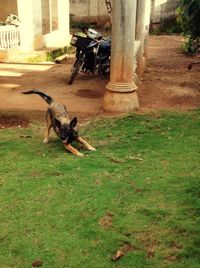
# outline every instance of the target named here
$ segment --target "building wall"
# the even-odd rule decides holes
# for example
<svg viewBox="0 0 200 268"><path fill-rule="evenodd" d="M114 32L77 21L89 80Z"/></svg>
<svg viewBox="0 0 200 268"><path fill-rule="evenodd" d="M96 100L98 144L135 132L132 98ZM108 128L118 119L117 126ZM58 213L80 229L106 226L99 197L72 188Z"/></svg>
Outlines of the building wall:
<svg viewBox="0 0 200 268"><path fill-rule="evenodd" d="M152 23L158 23L164 20L172 19L176 17L176 9L180 1L178 0L152 0L151 20Z"/></svg>
<svg viewBox="0 0 200 268"><path fill-rule="evenodd" d="M19 49L23 51L29 51L36 50L48 47L54 48L63 47L69 44L70 35L69 32L69 0L0 0L0 21L5 21L8 15L12 13L18 16L20 21L19 29L20 33L20 44Z"/></svg>
<svg viewBox="0 0 200 268"><path fill-rule="evenodd" d="M69 44L69 4L68 0L17 0L18 4L18 11L19 17L21 21L20 29L21 43L21 49L25 51L35 50L47 47L61 47L65 46Z"/></svg>
<svg viewBox="0 0 200 268"><path fill-rule="evenodd" d="M70 0L70 14L71 20L72 22L83 23L81 22L88 23L94 23L98 25L103 25L108 21L109 21L108 13L106 7L105 0Z"/></svg>
<svg viewBox="0 0 200 268"><path fill-rule="evenodd" d="M17 0L2 0L0 1L4 3L0 3L0 21L5 21L5 20L9 14L11 14L18 15L17 6Z"/></svg>
<svg viewBox="0 0 200 268"><path fill-rule="evenodd" d="M107 8L106 10L105 0L70 0L70 10L71 20L72 22L83 23L81 22L90 23L98 23L96 24L101 25L105 24L105 22L109 20L108 15ZM153 23L158 23L162 21L163 20L175 18L176 14L175 11L178 5L179 1L180 0L152 0L151 21Z"/></svg>

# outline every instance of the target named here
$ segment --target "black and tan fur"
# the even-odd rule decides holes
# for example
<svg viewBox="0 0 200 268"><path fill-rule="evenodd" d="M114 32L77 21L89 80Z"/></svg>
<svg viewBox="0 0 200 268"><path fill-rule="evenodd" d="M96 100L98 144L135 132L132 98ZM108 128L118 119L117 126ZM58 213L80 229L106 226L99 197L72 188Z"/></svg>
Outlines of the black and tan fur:
<svg viewBox="0 0 200 268"><path fill-rule="evenodd" d="M43 141L46 145L49 141L50 130L52 126L54 130L57 135L62 141L62 142L66 149L76 156L81 156L79 157L85 156L71 145L71 144L74 140L82 144L87 150L93 151L96 149L90 145L83 139L79 136L77 130L76 132L77 118L75 117L70 121L66 108L64 105L59 103L54 100L48 95L40 91L36 90L31 90L29 91L23 92L23 94L37 94L40 96L49 104L46 115L47 124L45 134L45 136Z"/></svg>

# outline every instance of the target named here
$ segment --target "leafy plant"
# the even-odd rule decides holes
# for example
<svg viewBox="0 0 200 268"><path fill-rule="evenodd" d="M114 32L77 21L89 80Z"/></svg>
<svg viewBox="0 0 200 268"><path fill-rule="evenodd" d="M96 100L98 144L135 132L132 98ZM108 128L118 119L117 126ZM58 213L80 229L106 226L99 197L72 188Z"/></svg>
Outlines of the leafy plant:
<svg viewBox="0 0 200 268"><path fill-rule="evenodd" d="M186 45L189 49L190 53L192 51L196 52L200 47L200 26L199 28L200 22L200 0L180 0L180 5L178 9L177 10L177 16L178 14L177 20L178 22L181 26L183 30L186 35L189 35L189 39L186 41Z"/></svg>
<svg viewBox="0 0 200 268"><path fill-rule="evenodd" d="M196 53L197 49L197 44L196 40L192 39L192 37L191 36L187 36L184 43L183 42L182 50L184 53L189 54L191 55Z"/></svg>
<svg viewBox="0 0 200 268"><path fill-rule="evenodd" d="M180 6L177 10L178 16L178 22L182 24L181 25L185 33L189 33L191 36L194 39L200 36L200 26L199 28L200 22L200 0L181 0L180 2Z"/></svg>

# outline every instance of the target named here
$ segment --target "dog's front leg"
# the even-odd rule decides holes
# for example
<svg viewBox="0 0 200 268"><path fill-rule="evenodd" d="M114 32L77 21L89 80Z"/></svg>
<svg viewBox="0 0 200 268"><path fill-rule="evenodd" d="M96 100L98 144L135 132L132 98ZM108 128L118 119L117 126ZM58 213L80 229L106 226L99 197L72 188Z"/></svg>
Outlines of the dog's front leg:
<svg viewBox="0 0 200 268"><path fill-rule="evenodd" d="M47 144L49 142L49 138L51 126L49 126L48 128L47 126L45 133L45 137L43 141L43 143Z"/></svg>
<svg viewBox="0 0 200 268"><path fill-rule="evenodd" d="M95 151L96 149L89 144L87 144L89 143L80 137L77 137L76 141L77 141L84 146L87 150L91 151Z"/></svg>
<svg viewBox="0 0 200 268"><path fill-rule="evenodd" d="M47 110L46 118L47 122L46 128L45 135L43 142L43 143L47 144L49 141L50 130L52 126L51 118L50 117L49 110Z"/></svg>
<svg viewBox="0 0 200 268"><path fill-rule="evenodd" d="M69 144L64 144L65 148L73 154L77 156L82 157L85 155L81 153L71 145Z"/></svg>

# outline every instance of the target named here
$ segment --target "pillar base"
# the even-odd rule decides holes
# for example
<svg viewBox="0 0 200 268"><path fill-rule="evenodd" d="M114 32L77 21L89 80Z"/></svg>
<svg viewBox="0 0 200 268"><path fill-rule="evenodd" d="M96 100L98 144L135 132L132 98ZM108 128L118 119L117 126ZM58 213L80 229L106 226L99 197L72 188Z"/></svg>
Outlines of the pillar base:
<svg viewBox="0 0 200 268"><path fill-rule="evenodd" d="M103 107L104 111L111 112L117 112L121 113L125 112L129 112L137 110L139 107L138 97L136 91L127 93L122 93L114 92L107 90L104 96L103 105Z"/></svg>
<svg viewBox="0 0 200 268"><path fill-rule="evenodd" d="M136 90L137 88L136 84L133 81L124 83L125 82L111 82L111 81L107 84L106 88L110 91L119 92L119 93L124 92L124 93L128 92L132 92Z"/></svg>

